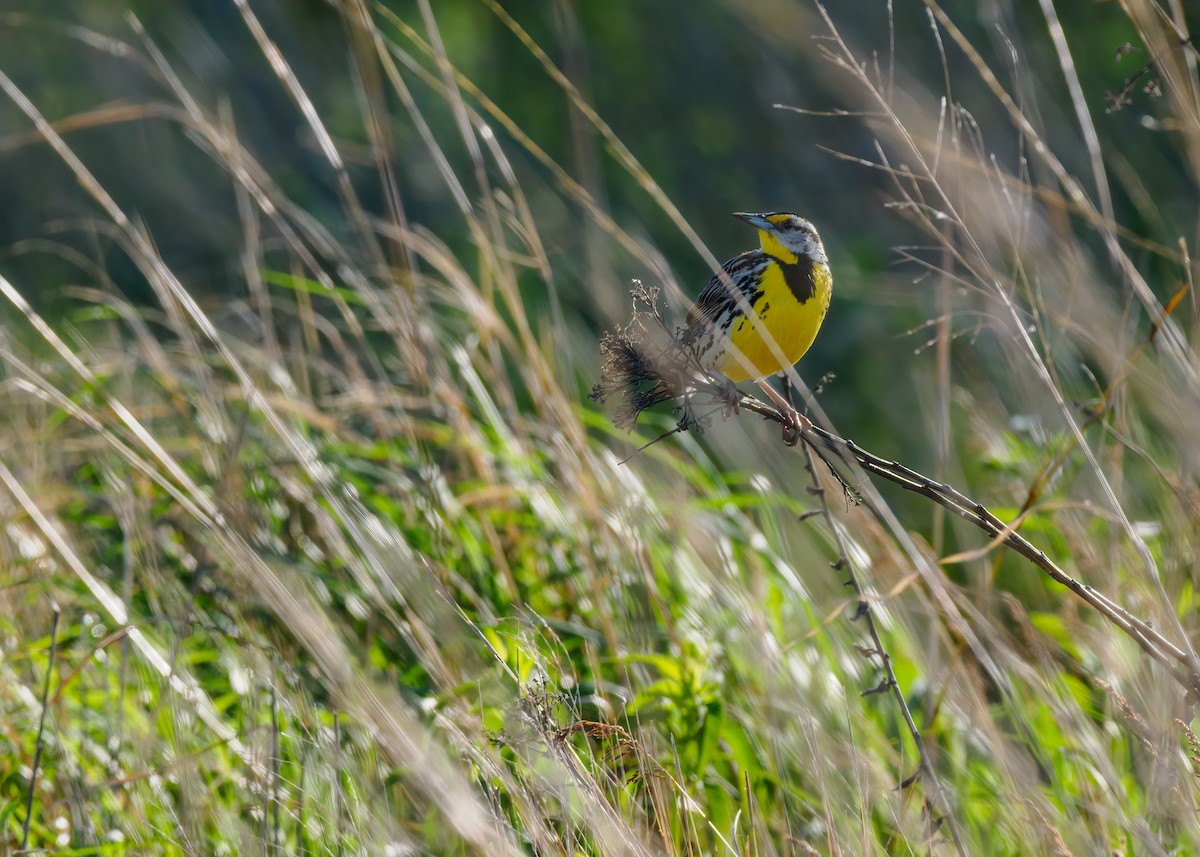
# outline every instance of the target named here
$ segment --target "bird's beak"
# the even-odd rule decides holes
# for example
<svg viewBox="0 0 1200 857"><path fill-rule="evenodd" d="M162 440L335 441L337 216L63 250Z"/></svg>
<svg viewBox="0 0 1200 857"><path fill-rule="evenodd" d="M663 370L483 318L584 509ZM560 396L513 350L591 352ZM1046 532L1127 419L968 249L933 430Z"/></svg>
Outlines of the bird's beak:
<svg viewBox="0 0 1200 857"><path fill-rule="evenodd" d="M773 224L764 216L760 214L741 213L733 213L734 217L740 219L761 230L772 231L774 228Z"/></svg>

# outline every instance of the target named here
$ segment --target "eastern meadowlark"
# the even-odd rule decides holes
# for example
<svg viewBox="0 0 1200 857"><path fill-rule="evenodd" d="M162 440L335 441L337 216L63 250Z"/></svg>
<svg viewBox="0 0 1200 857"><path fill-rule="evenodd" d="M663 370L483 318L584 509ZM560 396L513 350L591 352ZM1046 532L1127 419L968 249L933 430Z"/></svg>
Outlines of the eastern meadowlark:
<svg viewBox="0 0 1200 857"><path fill-rule="evenodd" d="M643 410L666 400L683 399L684 414L676 431L697 423L686 399L698 386L697 374L707 375L708 388L736 410L740 397L734 384L753 379L781 411L789 443L812 425L764 380L798 362L812 344L829 307L832 279L822 241L810 222L793 213L734 214L758 229L761 246L726 261L689 310L686 321L665 347L651 346L641 334L637 309L630 327L606 334L602 341L602 381L593 388L592 398L602 402L615 395L621 400L612 420L619 427L630 428ZM635 280L635 305L642 302L664 330L666 325L656 306L657 289L648 289ZM717 394L712 385L723 388Z"/></svg>
<svg viewBox="0 0 1200 857"><path fill-rule="evenodd" d="M691 350L702 368L733 383L753 379L794 422L796 429L806 428L807 421L797 415L764 380L796 363L812 346L830 303L832 278L823 244L811 222L793 213L778 212L765 214L733 214L758 229L761 247L731 258L722 265L723 273L714 276L688 313L681 340Z"/></svg>

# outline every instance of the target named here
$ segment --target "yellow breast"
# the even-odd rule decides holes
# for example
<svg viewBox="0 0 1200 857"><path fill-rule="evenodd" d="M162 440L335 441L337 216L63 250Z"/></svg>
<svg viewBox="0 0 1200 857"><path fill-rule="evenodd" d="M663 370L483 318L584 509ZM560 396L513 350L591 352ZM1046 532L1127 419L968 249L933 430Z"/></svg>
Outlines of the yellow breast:
<svg viewBox="0 0 1200 857"><path fill-rule="evenodd" d="M785 278L783 268L777 263L772 263L764 270L759 287L761 294L752 305L755 315L754 320L744 317L734 320L729 332L730 342L753 368L740 361L733 347L729 349L716 368L733 382L762 378L780 372L798 361L812 345L828 309L831 295L832 278L828 266L814 265L812 271L812 295L804 301L799 300ZM781 362L764 337L764 332L773 339L786 362Z"/></svg>

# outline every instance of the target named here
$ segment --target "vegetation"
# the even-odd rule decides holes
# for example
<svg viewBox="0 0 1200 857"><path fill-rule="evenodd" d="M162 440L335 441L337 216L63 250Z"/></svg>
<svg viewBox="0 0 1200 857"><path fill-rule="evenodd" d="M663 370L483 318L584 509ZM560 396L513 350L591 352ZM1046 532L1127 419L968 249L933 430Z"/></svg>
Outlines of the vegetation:
<svg viewBox="0 0 1200 857"><path fill-rule="evenodd" d="M848 3L660 4L502 4L492 1L176 4L16 4L0 15L0 146L6 167L0 327L0 840L5 854L1189 854L1200 848L1200 739L1193 731L1199 561L1200 306L1194 293L1200 92L1192 21L1171 4ZM658 290L669 327L721 259L754 241L728 211L796 209L821 227L835 275L835 300L819 342L792 375L821 431L788 447L764 402L680 432L669 406L646 413L628 434L586 395L599 376L601 334L629 324L631 279Z"/></svg>

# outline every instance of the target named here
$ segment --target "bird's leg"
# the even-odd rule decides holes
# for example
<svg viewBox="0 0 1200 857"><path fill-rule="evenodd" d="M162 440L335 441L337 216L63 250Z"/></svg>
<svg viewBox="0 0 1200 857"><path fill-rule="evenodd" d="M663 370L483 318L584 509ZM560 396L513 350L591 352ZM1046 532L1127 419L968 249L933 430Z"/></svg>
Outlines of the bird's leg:
<svg viewBox="0 0 1200 857"><path fill-rule="evenodd" d="M713 393L713 398L723 404L722 418L727 420L730 415L737 415L740 410L741 394L733 381L722 373L713 370L711 374L718 387Z"/></svg>
<svg viewBox="0 0 1200 857"><path fill-rule="evenodd" d="M795 406L795 392L790 380L785 372L780 372L779 375L782 392L783 397L792 409L792 412L798 415L798 411ZM790 431L786 426L783 430L783 440L785 445L793 446L798 442L800 434L800 430L793 426Z"/></svg>
<svg viewBox="0 0 1200 857"><path fill-rule="evenodd" d="M786 421L783 426L783 439L788 446L795 445L800 435L812 428L812 423L808 418L799 413L791 403L771 387L767 380L761 378L755 382L767 395L780 411Z"/></svg>

